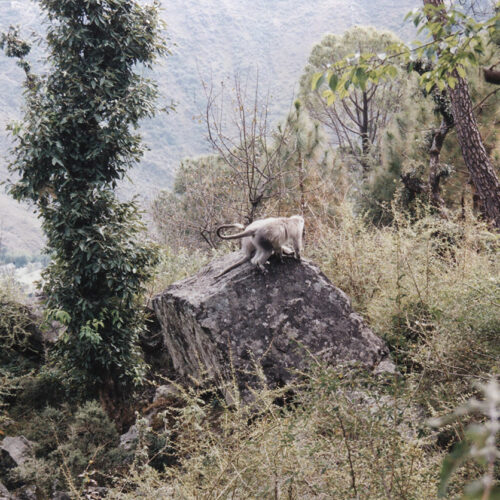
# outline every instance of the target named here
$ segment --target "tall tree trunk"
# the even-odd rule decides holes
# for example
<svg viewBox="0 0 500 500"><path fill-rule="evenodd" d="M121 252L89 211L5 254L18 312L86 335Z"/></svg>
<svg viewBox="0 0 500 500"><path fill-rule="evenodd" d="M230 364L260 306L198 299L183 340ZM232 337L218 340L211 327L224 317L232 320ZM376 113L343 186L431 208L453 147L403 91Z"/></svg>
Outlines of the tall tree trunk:
<svg viewBox="0 0 500 500"><path fill-rule="evenodd" d="M500 183L484 146L473 111L473 107L467 82L457 74L458 81L454 89L449 89L453 115L458 139L463 157L474 185L484 208L486 216L494 221L496 227L500 229Z"/></svg>
<svg viewBox="0 0 500 500"><path fill-rule="evenodd" d="M367 160L370 149L369 124L369 119L368 115L369 111L369 102L367 92L363 91L362 97L363 97L362 103L361 116L361 121L359 125L359 130L361 138L362 149L362 153L361 164L365 173L369 172L370 165Z"/></svg>
<svg viewBox="0 0 500 500"><path fill-rule="evenodd" d="M496 227L500 229L500 183L484 146L473 111L473 107L467 82L455 72L454 77L458 80L454 88L448 87L448 92L451 102L451 106L459 143L464 161L469 171L473 183L484 207L485 215L493 221ZM441 8L439 12L430 21L446 23L446 12L443 0L423 0L424 5L431 5Z"/></svg>

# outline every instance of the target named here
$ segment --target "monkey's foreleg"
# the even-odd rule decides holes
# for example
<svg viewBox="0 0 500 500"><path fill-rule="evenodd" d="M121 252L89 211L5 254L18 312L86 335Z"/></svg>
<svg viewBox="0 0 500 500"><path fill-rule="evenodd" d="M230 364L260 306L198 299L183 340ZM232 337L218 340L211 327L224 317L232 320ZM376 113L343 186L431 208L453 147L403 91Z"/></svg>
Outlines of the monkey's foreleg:
<svg viewBox="0 0 500 500"><path fill-rule="evenodd" d="M294 252L296 260L301 261L301 259L300 248L298 246L294 246Z"/></svg>

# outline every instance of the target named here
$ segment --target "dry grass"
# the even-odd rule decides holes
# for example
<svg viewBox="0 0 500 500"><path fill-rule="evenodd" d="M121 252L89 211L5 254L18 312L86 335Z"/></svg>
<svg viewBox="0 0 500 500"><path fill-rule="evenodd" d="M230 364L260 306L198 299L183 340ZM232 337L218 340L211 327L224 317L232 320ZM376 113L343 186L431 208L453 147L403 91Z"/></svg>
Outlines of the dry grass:
<svg viewBox="0 0 500 500"><path fill-rule="evenodd" d="M110 498L235 499L303 499L307 498L426 499L435 497L441 455L427 446L427 440L419 437L413 408L401 397L392 391L397 387L391 383L382 390L375 389L377 381L362 373L349 370L333 370L318 366L296 390L294 400L283 406L275 404L284 393L264 389L256 393L253 405L229 408L221 406L217 408L201 394L185 394L185 405L181 410L169 409L165 432L177 435L172 444L180 458L180 466L166 469L161 475L146 468L114 490Z"/></svg>
<svg viewBox="0 0 500 500"><path fill-rule="evenodd" d="M471 378L488 378L488 373L500 371L500 348L497 335L500 330L500 262L498 255L500 239L497 233L490 232L486 225L470 216L464 220L443 220L427 215L413 222L396 213L396 226L379 229L365 223L361 217L354 216L347 206L335 229L322 231L319 244L313 255L329 278L352 298L354 308L364 315L376 333L387 340L402 371L408 372L408 382L418 385L418 394L439 406L440 401L456 401L460 394L471 386Z"/></svg>

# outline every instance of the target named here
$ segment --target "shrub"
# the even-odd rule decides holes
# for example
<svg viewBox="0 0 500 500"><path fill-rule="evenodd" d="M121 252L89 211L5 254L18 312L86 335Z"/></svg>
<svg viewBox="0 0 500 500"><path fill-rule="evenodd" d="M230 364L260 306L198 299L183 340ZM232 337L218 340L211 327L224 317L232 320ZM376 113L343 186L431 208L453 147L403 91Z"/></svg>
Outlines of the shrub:
<svg viewBox="0 0 500 500"><path fill-rule="evenodd" d="M364 315L376 333L386 339L395 354L401 370L418 368L408 379L418 385L417 395L425 405L429 403L445 409L448 403L454 406L460 401L463 393L474 389L470 382L472 377L498 370L495 362L500 353L497 335L500 324L496 304L500 298L500 262L497 257L499 239L498 234L490 232L485 224L468 215L465 219L445 220L421 213L416 221L394 212L395 225L381 228L372 227L362 216L354 214L348 206L344 206L334 229L324 229L318 246L312 253L326 275L352 298L354 308Z"/></svg>
<svg viewBox="0 0 500 500"><path fill-rule="evenodd" d="M145 495L152 498L166 492L170 498L356 498L385 499L389 497L423 499L434 498L437 485L439 456L426 447L426 440L418 437L419 421L415 417L415 409L403 398L393 395L398 386L390 383L381 389L375 388L376 381L359 370L333 370L318 366L301 385L279 390L262 389L254 392L252 404L229 407L206 397L207 393L198 392L184 393L184 407L167 407L168 435L176 434L172 444L180 463L178 467L169 467L160 476L146 467L142 473L128 476L121 488L110 493L110 498L135 498ZM292 399L284 393L291 390L296 394ZM288 404L275 404L288 398ZM125 485L131 490L124 494Z"/></svg>
<svg viewBox="0 0 500 500"><path fill-rule="evenodd" d="M83 487L90 482L94 484L108 484L111 471L117 473L125 458L125 453L119 446L119 435L115 426L98 403L92 401L81 406L73 415L67 406L61 409L47 408L33 418L27 436L37 440L36 457L27 461L21 466L15 469L12 474L22 481L36 484L39 493L48 496L56 489L69 490L75 498L79 498Z"/></svg>
<svg viewBox="0 0 500 500"><path fill-rule="evenodd" d="M47 308L54 317L64 314L67 328L58 346L69 375L90 392L117 398L143 376L137 341L142 328L140 308L143 285L150 277L157 258L154 249L142 240L144 228L136 202L119 202L114 189L130 167L139 160L143 152L140 136L134 132L140 120L155 114L156 85L138 73L140 66L151 67L157 56L168 52L161 34L161 25L156 4L143 5L133 0L119 0L77 3L71 0L40 0L47 22L47 71L40 76L33 75L27 59L31 46L19 39L18 30L12 28L2 36L1 45L8 56L16 57L26 74L24 115L20 124L11 127L15 141L10 171L16 173L16 182L9 187L14 199L32 201L40 215L51 261L44 273Z"/></svg>

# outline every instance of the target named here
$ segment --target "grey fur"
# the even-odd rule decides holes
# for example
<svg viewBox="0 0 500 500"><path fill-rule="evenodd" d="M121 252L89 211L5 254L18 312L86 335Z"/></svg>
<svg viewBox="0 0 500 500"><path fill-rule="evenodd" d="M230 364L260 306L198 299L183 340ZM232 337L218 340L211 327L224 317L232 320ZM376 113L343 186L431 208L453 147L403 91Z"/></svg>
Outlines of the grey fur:
<svg viewBox="0 0 500 500"><path fill-rule="evenodd" d="M231 224L220 226L217 230L217 235L223 239L242 239L242 244L243 258L215 277L218 278L235 268L248 261L250 261L265 273L264 264L272 254L274 252L281 258L284 252L286 255L294 254L296 259L300 260L300 253L302 249L302 243L304 224L304 219L299 215L295 215L290 217L268 218L254 221L241 232L231 235L224 235L220 232L222 229L234 227L241 228L240 224Z"/></svg>

